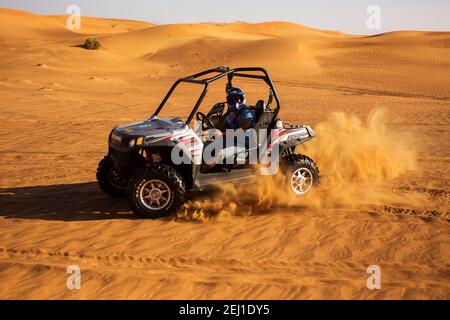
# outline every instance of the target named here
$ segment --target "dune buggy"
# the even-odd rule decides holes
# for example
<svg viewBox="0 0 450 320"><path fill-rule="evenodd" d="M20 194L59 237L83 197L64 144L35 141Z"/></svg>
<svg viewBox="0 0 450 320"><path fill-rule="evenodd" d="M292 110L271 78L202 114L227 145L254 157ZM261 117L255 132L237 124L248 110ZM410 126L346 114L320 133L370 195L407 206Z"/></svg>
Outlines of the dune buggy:
<svg viewBox="0 0 450 320"><path fill-rule="evenodd" d="M262 136L266 139L263 153L270 154L275 143L279 146L279 161L281 173L287 176L287 188L296 195L304 195L319 182L319 170L314 161L307 156L295 153L295 147L313 138L316 134L309 126L287 124L277 118L280 108L280 101L270 76L265 69L258 67L231 68L222 66L179 79L174 83L152 116L146 120L113 128L108 137L109 146L107 155L100 161L97 171L97 178L100 188L107 194L113 197L126 196L131 210L142 218L157 218L176 212L186 200L187 192L194 190L203 190L214 185L225 183L251 183L259 173L255 168L260 164L250 163L244 159L238 163L222 163L209 170L203 171L201 160L178 164L171 160L173 148L182 146L188 152L187 157L201 157L208 142L208 135L202 134L208 129L213 129L226 112L226 102L217 102L206 115L198 111L211 83L223 77L226 81L226 88L232 88L234 78L239 77L261 80L268 86L268 100L259 100L252 107L257 118L253 130L263 132ZM177 87L181 82L204 86L203 90L187 119L175 118L159 118L158 116ZM201 123L201 131L195 131L189 126L194 117ZM263 142L258 141L255 148L261 149Z"/></svg>

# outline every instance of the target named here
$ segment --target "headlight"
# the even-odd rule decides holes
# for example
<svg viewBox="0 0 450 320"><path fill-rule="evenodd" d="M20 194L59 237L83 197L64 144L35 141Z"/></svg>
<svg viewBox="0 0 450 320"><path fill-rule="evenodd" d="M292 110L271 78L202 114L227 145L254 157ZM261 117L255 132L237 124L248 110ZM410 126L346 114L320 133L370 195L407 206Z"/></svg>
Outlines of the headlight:
<svg viewBox="0 0 450 320"><path fill-rule="evenodd" d="M120 145L122 141L122 137L114 133L113 134L112 132L111 137L112 142L118 145Z"/></svg>
<svg viewBox="0 0 450 320"><path fill-rule="evenodd" d="M130 148L134 146L136 141L135 139L131 139L128 144L128 145Z"/></svg>

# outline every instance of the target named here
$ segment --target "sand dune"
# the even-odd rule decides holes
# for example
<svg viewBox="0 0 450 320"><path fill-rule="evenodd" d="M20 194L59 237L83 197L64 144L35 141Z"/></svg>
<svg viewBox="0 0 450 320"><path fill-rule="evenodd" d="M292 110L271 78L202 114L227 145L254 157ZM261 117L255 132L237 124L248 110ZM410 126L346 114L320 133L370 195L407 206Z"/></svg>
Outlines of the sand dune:
<svg viewBox="0 0 450 320"><path fill-rule="evenodd" d="M407 299L450 298L450 254L449 231L450 193L450 117L450 32L401 31L367 37L320 30L285 22L178 25L162 25L114 19L82 18L82 29L75 32L65 29L65 16L46 17L9 9L0 9L0 92L2 100L0 114L2 143L0 147L0 298L158 298L179 298L344 299L403 298ZM322 184L315 194L303 199L292 199L280 196L277 186L266 180L251 188L221 190L204 194L192 194L189 203L174 217L153 221L138 220L129 212L125 200L107 198L95 183L95 168L107 149L106 138L112 126L148 117L173 81L179 76L220 65L240 66L259 65L269 69L281 96L283 121L311 124L319 136L298 150L317 159L323 177ZM366 267L373 264L381 265L383 289L373 291L366 289ZM67 290L66 285L66 266L78 264L82 271L82 290ZM99 50L91 51L79 47L88 36L94 36L103 44ZM250 101L256 101L260 93L254 82L243 82ZM205 110L215 101L223 101L223 88L211 89ZM173 111L179 114L189 109L188 105Z"/></svg>
<svg viewBox="0 0 450 320"><path fill-rule="evenodd" d="M100 18L88 17L82 16L80 22L80 29L74 29L73 32L84 34L88 34L92 35L97 34L114 34L133 31L142 29L147 28L153 26L151 23L131 20L114 19ZM67 22L68 16L47 16L59 23L61 26L65 27Z"/></svg>
<svg viewBox="0 0 450 320"><path fill-rule="evenodd" d="M287 58L301 68L308 70L311 66L313 58L310 48L310 44L322 43L327 40L343 38L342 34L310 29L299 25L287 23L268 23L250 24L240 23L236 24L166 25L153 27L115 36L110 36L103 39L108 49L114 52L136 58L142 57L155 62L173 65L191 59L195 60L198 67L226 64L231 65L242 63L263 65L269 60L272 66L278 65L285 70L284 62ZM188 64L181 63L186 68Z"/></svg>

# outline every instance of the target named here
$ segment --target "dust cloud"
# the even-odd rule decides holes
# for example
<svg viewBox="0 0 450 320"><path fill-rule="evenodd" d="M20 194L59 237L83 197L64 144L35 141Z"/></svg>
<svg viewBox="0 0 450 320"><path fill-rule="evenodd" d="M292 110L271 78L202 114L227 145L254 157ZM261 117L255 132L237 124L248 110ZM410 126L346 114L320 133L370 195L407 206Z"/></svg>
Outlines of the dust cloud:
<svg viewBox="0 0 450 320"><path fill-rule="evenodd" d="M255 184L238 186L224 184L216 194L205 199L188 201L178 214L178 218L197 221L206 221L212 217L221 218L243 215L250 215L255 211L267 213L277 212L284 208L314 210L340 208L355 208L366 205L375 205L386 202L420 201L416 199L408 199L393 192L393 180L408 171L416 169L417 153L412 142L412 137L406 133L387 126L385 110L378 109L371 111L364 121L355 116L350 116L344 113L331 113L328 119L315 127L317 138L297 147L296 152L307 155L316 161L320 170L320 186L303 196L296 196L290 190L288 177L281 174L269 177L262 176L258 178Z"/></svg>

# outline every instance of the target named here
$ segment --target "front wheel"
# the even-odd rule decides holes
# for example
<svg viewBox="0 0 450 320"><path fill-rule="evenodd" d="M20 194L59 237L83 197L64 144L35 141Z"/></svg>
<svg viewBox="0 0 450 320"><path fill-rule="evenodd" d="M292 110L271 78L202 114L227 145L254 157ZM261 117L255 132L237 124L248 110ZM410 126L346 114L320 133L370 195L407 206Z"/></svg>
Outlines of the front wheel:
<svg viewBox="0 0 450 320"><path fill-rule="evenodd" d="M99 163L97 168L96 177L99 185L102 190L108 195L112 197L119 197L123 196L126 192L127 185L127 181L121 178L114 168L112 160L110 156L105 156Z"/></svg>
<svg viewBox="0 0 450 320"><path fill-rule="evenodd" d="M176 170L165 164L157 164L147 168L138 170L134 176L130 180L127 192L128 202L131 210L140 217L154 219L166 216L176 212L184 202L186 197L186 193L184 181Z"/></svg>
<svg viewBox="0 0 450 320"><path fill-rule="evenodd" d="M319 184L319 170L315 162L310 158L304 155L300 155L294 154L285 159L284 168L284 172L287 177L289 189L296 195L303 195L307 193Z"/></svg>

